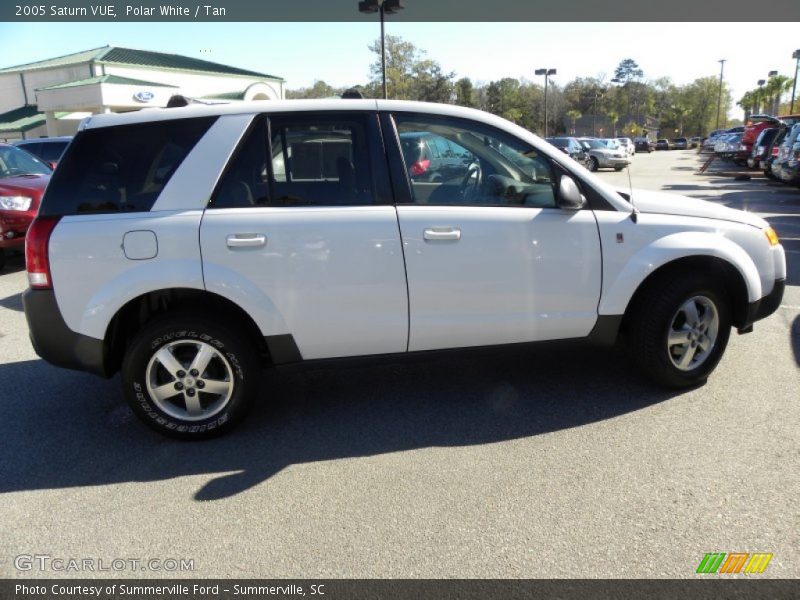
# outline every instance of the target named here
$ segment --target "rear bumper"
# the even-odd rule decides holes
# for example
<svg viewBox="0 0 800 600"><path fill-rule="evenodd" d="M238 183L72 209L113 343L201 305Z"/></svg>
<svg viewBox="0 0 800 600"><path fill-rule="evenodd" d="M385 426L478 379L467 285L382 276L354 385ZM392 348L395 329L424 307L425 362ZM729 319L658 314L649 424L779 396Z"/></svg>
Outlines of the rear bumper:
<svg viewBox="0 0 800 600"><path fill-rule="evenodd" d="M107 361L104 341L79 334L69 329L62 316L58 307L54 292L50 290L36 290L28 289L23 294L22 299L31 341L35 351L41 358L55 366L92 373L104 377L110 376L106 369Z"/></svg>
<svg viewBox="0 0 800 600"><path fill-rule="evenodd" d="M769 294L754 302L749 303L747 310L744 326L739 328L740 330L750 328L754 322L766 318L777 310L781 303L785 289L785 278L776 280L772 290Z"/></svg>

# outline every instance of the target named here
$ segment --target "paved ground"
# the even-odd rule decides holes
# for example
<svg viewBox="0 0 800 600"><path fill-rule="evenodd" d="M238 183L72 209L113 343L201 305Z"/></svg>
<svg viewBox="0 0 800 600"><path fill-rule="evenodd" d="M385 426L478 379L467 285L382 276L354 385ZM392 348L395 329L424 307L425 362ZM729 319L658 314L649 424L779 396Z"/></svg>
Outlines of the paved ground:
<svg viewBox="0 0 800 600"><path fill-rule="evenodd" d="M569 348L528 352L512 360L440 360L408 365L268 375L264 390L282 399L274 410L260 409L234 435L207 443L189 444L164 440L137 423L123 404L118 383L56 369L37 360L27 340L19 294L25 285L20 263L0 279L0 577L19 577L13 558L23 553L110 561L115 558L190 558L197 576L336 577L691 577L705 552L763 551L775 554L764 576L800 577L800 454L798 447L800 384L800 191L717 175L695 176L697 156L689 151L637 155L630 173L635 186L668 189L767 214L786 240L792 271L783 307L748 336L733 336L725 359L706 387L681 394L662 392L639 379L622 353ZM601 173L604 177L626 184L627 174ZM124 571L126 577L153 573Z"/></svg>

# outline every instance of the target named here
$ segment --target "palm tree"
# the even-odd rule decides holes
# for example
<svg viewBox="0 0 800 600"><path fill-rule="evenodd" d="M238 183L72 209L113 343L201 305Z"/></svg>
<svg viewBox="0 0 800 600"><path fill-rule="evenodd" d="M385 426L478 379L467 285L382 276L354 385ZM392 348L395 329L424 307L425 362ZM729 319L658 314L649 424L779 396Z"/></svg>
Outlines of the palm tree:
<svg viewBox="0 0 800 600"><path fill-rule="evenodd" d="M762 107L765 103L768 97L766 89L762 87L753 90L754 109L754 113L762 113Z"/></svg>
<svg viewBox="0 0 800 600"><path fill-rule="evenodd" d="M783 94L791 89L793 83L793 79L783 75L776 75L769 78L769 80L764 88L767 98L771 101L769 106L771 114L775 114L779 111L780 99Z"/></svg>
<svg viewBox="0 0 800 600"><path fill-rule="evenodd" d="M576 120L583 115L577 110L574 109L567 111L566 116L572 120L572 128L571 132L574 136L576 125Z"/></svg>
<svg viewBox="0 0 800 600"><path fill-rule="evenodd" d="M736 104L743 109L744 113L744 122L748 121L751 114L754 101L754 96L752 91L747 91Z"/></svg>
<svg viewBox="0 0 800 600"><path fill-rule="evenodd" d="M612 130L612 137L616 137L616 123L619 117L618 113L612 110L608 110L610 111L606 111L606 116L611 124Z"/></svg>

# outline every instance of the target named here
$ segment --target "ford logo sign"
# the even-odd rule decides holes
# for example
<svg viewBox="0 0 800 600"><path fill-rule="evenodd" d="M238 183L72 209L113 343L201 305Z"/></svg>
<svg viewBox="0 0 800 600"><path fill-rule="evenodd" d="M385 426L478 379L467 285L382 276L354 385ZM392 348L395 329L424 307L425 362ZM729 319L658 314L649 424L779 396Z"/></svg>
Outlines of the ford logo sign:
<svg viewBox="0 0 800 600"><path fill-rule="evenodd" d="M138 91L133 96L134 100L144 103L150 102L154 97L154 93L149 91Z"/></svg>

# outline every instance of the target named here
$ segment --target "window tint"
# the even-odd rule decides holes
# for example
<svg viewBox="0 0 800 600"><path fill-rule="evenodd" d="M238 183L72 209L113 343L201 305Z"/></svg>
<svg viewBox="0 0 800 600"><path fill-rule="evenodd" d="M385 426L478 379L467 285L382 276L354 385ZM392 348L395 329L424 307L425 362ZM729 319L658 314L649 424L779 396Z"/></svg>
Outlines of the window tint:
<svg viewBox="0 0 800 600"><path fill-rule="evenodd" d="M362 116L343 116L317 117L272 117L269 122L271 137L267 135L266 120L259 121L251 130L223 176L211 204L215 208L259 206L287 206L310 205L326 206L371 204L374 197L365 124Z"/></svg>
<svg viewBox="0 0 800 600"><path fill-rule="evenodd" d="M39 157L46 161L58 161L62 155L68 144L68 142L53 142L49 143L42 143Z"/></svg>
<svg viewBox="0 0 800 600"><path fill-rule="evenodd" d="M553 168L549 160L527 144L510 135L479 123L446 117L397 114L395 120L400 137L414 202L418 204L453 205L556 207ZM407 156L407 141L415 137L452 146L452 157L426 160L414 160L415 155Z"/></svg>
<svg viewBox="0 0 800 600"><path fill-rule="evenodd" d="M37 142L38 143L34 143L18 144L16 146L40 158L42 157L41 152L41 148L42 144Z"/></svg>
<svg viewBox="0 0 800 600"><path fill-rule="evenodd" d="M164 187L188 154L217 118L182 119L91 129L79 133L71 144L48 186L40 213L47 216L94 213L136 212L149 211Z"/></svg>

